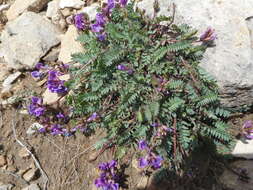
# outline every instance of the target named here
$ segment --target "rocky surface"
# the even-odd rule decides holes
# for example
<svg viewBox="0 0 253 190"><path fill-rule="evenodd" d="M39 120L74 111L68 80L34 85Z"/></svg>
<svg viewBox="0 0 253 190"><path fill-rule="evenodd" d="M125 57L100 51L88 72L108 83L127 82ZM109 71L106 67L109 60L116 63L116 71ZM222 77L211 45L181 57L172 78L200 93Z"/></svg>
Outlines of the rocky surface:
<svg viewBox="0 0 253 190"><path fill-rule="evenodd" d="M0 185L0 190L12 190L14 186L13 184L8 184L4 185Z"/></svg>
<svg viewBox="0 0 253 190"><path fill-rule="evenodd" d="M220 178L220 180L226 187L227 188L233 190L252 190L253 184L253 162L251 161L237 161L233 163L229 166L229 167L235 171L240 174L243 170L246 171L247 174L249 178L250 179L245 181L241 178L240 180L239 176L230 170L226 169Z"/></svg>
<svg viewBox="0 0 253 190"><path fill-rule="evenodd" d="M218 36L218 38L214 47L208 49L202 62L202 66L216 78L219 84L221 92L223 96L223 103L228 106L252 105L253 101L253 75L251 74L253 71L253 49L252 45L253 41L253 22L251 16L253 16L253 3L250 1L242 1L232 0L228 1L222 0L205 0L207 1L190 0L186 1L182 0L174 0L170 1L164 0L157 0L160 4L160 11L158 15L172 16L172 2L176 5L175 23L186 23L202 32L209 26L215 29ZM152 7L154 0L144 0L138 4L138 7L145 10L147 15L151 17L154 15Z"/></svg>
<svg viewBox="0 0 253 190"><path fill-rule="evenodd" d="M42 57L53 47L60 43L59 35L60 33L55 26L41 16L32 12L26 12L21 16L6 25L5 29L2 33L1 38L2 42L1 46L4 57L9 67L18 69L27 67L32 68L40 59Z"/></svg>
<svg viewBox="0 0 253 190"><path fill-rule="evenodd" d="M99 5L98 3L94 3L89 6L83 8L78 12L81 13L86 13L84 14L88 15L90 21L91 19L91 21L95 20L97 12L98 7L99 9Z"/></svg>
<svg viewBox="0 0 253 190"><path fill-rule="evenodd" d="M44 8L47 4L50 1L48 0L16 0L14 2L10 8L7 12L7 14L6 14L9 21L12 20L16 18L24 12L27 11L38 12Z"/></svg>
<svg viewBox="0 0 253 190"><path fill-rule="evenodd" d="M67 31L62 38L61 43L61 48L58 60L63 62L64 63L68 63L72 61L71 55L75 53L78 53L83 51L82 45L76 40L78 36L78 32L74 25L70 25Z"/></svg>

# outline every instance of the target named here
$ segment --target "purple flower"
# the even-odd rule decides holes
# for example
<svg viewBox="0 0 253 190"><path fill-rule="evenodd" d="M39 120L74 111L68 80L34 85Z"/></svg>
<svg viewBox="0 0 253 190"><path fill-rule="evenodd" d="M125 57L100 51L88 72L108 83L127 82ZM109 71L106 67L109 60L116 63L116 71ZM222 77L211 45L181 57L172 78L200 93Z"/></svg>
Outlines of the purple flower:
<svg viewBox="0 0 253 190"><path fill-rule="evenodd" d="M58 119L65 118L65 115L64 114L60 112L60 114L59 112L56 116Z"/></svg>
<svg viewBox="0 0 253 190"><path fill-rule="evenodd" d="M117 66L117 69L123 71L127 71L128 69L125 65L121 64Z"/></svg>
<svg viewBox="0 0 253 190"><path fill-rule="evenodd" d="M162 157L158 155L159 156L157 156L152 159L151 160L151 166L155 169L157 169L161 168L163 159Z"/></svg>
<svg viewBox="0 0 253 190"><path fill-rule="evenodd" d="M42 116L45 112L45 107L41 104L43 103L42 99L37 97L33 96L31 100L31 104L29 105L28 110L30 114L35 116L38 117Z"/></svg>
<svg viewBox="0 0 253 190"><path fill-rule="evenodd" d="M102 34L98 34L97 36L98 40L103 41L106 39L106 34L104 33Z"/></svg>
<svg viewBox="0 0 253 190"><path fill-rule="evenodd" d="M76 14L74 17L74 23L77 29L80 30L84 30L86 27L85 23L84 14L82 13L78 13L80 14Z"/></svg>
<svg viewBox="0 0 253 190"><path fill-rule="evenodd" d="M206 31L202 34L201 33L200 40L200 41L205 42L211 42L215 40L216 38L217 40L217 33L216 35L215 30L210 27L208 27Z"/></svg>
<svg viewBox="0 0 253 190"><path fill-rule="evenodd" d="M108 10L110 10L114 8L115 7L115 3L114 0L108 0L107 4Z"/></svg>
<svg viewBox="0 0 253 190"><path fill-rule="evenodd" d="M145 158L141 157L139 160L139 166L140 168L144 168L149 165L148 160Z"/></svg>
<svg viewBox="0 0 253 190"><path fill-rule="evenodd" d="M67 87L64 86L64 83L65 81L59 79L58 76L61 74L58 71L52 70L48 72L48 79L47 86L50 91L54 93L63 94L67 92L68 91Z"/></svg>
<svg viewBox="0 0 253 190"><path fill-rule="evenodd" d="M99 24L97 23L93 24L92 23L91 28L92 32L97 33L98 33L102 32L104 28Z"/></svg>
<svg viewBox="0 0 253 190"><path fill-rule="evenodd" d="M250 120L248 120L244 122L243 127L245 129L249 128L253 128L253 122Z"/></svg>
<svg viewBox="0 0 253 190"><path fill-rule="evenodd" d="M106 19L105 15L101 13L97 13L96 16L96 22L97 24L102 26L106 23Z"/></svg>
<svg viewBox="0 0 253 190"><path fill-rule="evenodd" d="M153 127L158 127L160 125L158 123L154 123L150 125Z"/></svg>
<svg viewBox="0 0 253 190"><path fill-rule="evenodd" d="M63 128L58 124L54 124L50 130L51 130L51 134L54 135L64 135L67 131L67 130Z"/></svg>
<svg viewBox="0 0 253 190"><path fill-rule="evenodd" d="M147 149L148 147L147 142L144 140L140 140L138 144L138 148L141 150Z"/></svg>
<svg viewBox="0 0 253 190"><path fill-rule="evenodd" d="M42 75L43 74L38 71L34 71L32 72L31 73L32 77L36 78L40 78Z"/></svg>
<svg viewBox="0 0 253 190"><path fill-rule="evenodd" d="M37 70L44 69L45 68L44 63L38 62L35 66L35 67Z"/></svg>
<svg viewBox="0 0 253 190"><path fill-rule="evenodd" d="M120 3L122 7L126 6L128 0L120 0Z"/></svg>
<svg viewBox="0 0 253 190"><path fill-rule="evenodd" d="M87 122L90 122L96 120L99 116L95 111L87 120Z"/></svg>
<svg viewBox="0 0 253 190"><path fill-rule="evenodd" d="M112 161L99 164L99 169L101 172L100 177L96 179L94 183L97 186L95 187L101 188L104 190L117 190L119 189L119 185L117 182L119 178L117 174L117 161L113 160Z"/></svg>

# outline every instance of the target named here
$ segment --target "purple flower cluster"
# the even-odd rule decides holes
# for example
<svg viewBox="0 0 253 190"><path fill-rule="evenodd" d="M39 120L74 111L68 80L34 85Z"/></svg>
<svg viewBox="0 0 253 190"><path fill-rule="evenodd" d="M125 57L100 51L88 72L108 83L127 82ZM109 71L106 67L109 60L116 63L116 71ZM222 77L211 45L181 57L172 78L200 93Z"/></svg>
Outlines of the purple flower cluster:
<svg viewBox="0 0 253 190"><path fill-rule="evenodd" d="M161 156L157 155L156 154L152 152L147 143L145 140L141 140L141 142L140 140L138 146L140 150L144 150L147 151L147 152L146 156L140 158L139 161L139 166L140 168L144 168L149 166L153 169L155 170L161 168L163 159Z"/></svg>
<svg viewBox="0 0 253 190"><path fill-rule="evenodd" d="M117 69L121 71L125 71L129 74L133 74L134 71L132 71L134 70L129 68L123 64L121 64L117 66Z"/></svg>
<svg viewBox="0 0 253 190"><path fill-rule="evenodd" d="M97 188L101 188L103 190L118 190L119 188L119 183L117 183L119 179L118 175L117 174L117 161L113 160L112 161L104 163L102 163L99 165L99 169L101 172L100 177L95 180L95 184Z"/></svg>
<svg viewBox="0 0 253 190"><path fill-rule="evenodd" d="M212 42L217 39L217 33L216 35L215 30L210 27L208 27L206 31L202 34L201 33L200 40L200 41L205 42Z"/></svg>
<svg viewBox="0 0 253 190"><path fill-rule="evenodd" d="M87 120L87 122L91 122L94 121L99 118L99 116L95 111Z"/></svg>
<svg viewBox="0 0 253 190"><path fill-rule="evenodd" d="M63 74L55 70L50 70L48 73L48 77L47 86L50 91L54 93L63 94L64 94L68 91L67 87L64 86L64 82L65 82L64 80L60 80L59 77L59 76Z"/></svg>
<svg viewBox="0 0 253 190"><path fill-rule="evenodd" d="M80 30L85 30L87 27L85 20L85 17L83 13L78 13L80 14L76 14L74 17L74 23L77 29Z"/></svg>
<svg viewBox="0 0 253 190"><path fill-rule="evenodd" d="M35 116L38 117L42 116L45 112L45 107L43 105L43 100L40 98L33 96L31 99L31 103L28 108L28 110L30 114Z"/></svg>
<svg viewBox="0 0 253 190"><path fill-rule="evenodd" d="M242 127L242 133L246 139L253 139L253 122L250 120L246 120L248 121L245 121Z"/></svg>
<svg viewBox="0 0 253 190"><path fill-rule="evenodd" d="M95 33L98 39L98 40L103 41L106 39L106 34L104 30L104 28L106 23L109 19L110 13L111 13L113 8L115 8L116 4L118 4L122 7L125 7L128 1L129 0L108 0L107 2L107 6L103 8L101 13L97 13L96 16L96 21L95 23L90 25L90 27L91 31ZM81 14L76 14L74 17L74 23L77 29L82 30L84 30L88 28L87 23L85 19L84 14L80 13Z"/></svg>
<svg viewBox="0 0 253 190"><path fill-rule="evenodd" d="M35 65L35 69L37 70L31 72L31 76L34 78L41 78L45 73L46 75L47 69L48 71L48 66L45 66L43 63L39 62Z"/></svg>

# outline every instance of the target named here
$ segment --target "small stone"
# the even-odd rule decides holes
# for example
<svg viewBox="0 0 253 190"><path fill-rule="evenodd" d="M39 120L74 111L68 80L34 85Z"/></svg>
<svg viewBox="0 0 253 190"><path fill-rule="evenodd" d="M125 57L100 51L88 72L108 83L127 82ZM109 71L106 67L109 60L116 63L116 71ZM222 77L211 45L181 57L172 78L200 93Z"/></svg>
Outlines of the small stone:
<svg viewBox="0 0 253 190"><path fill-rule="evenodd" d="M47 13L46 11L46 16L51 19L52 23L56 24L57 26L59 22L62 17L61 13L59 9L59 1L57 0L55 0L48 3Z"/></svg>
<svg viewBox="0 0 253 190"><path fill-rule="evenodd" d="M58 60L63 62L64 63L68 63L72 61L72 54L78 53L83 51L83 48L81 44L76 40L78 36L78 32L75 26L71 25L70 25L67 31L63 37L62 36L61 44L61 48Z"/></svg>
<svg viewBox="0 0 253 190"><path fill-rule="evenodd" d="M5 5L0 5L0 12L5 10L9 9L10 5L8 4L3 4Z"/></svg>
<svg viewBox="0 0 253 190"><path fill-rule="evenodd" d="M99 5L98 3L94 3L89 6L85 7L79 11L77 12L80 13L84 13L88 15L90 21L91 21L95 20L97 12L98 7L99 9Z"/></svg>
<svg viewBox="0 0 253 190"><path fill-rule="evenodd" d="M42 125L38 123L34 123L27 129L26 134L28 135L32 135L36 133L36 131L37 133L39 129L43 128L43 125Z"/></svg>
<svg viewBox="0 0 253 190"><path fill-rule="evenodd" d="M37 168L35 169L31 169L26 172L23 176L24 179L29 182L35 179L37 174L39 171Z"/></svg>
<svg viewBox="0 0 253 190"><path fill-rule="evenodd" d="M0 82L3 81L4 81L4 80L8 75L9 74L9 70L5 64L4 63L0 63Z"/></svg>
<svg viewBox="0 0 253 190"><path fill-rule="evenodd" d="M139 190L144 189L142 190L147 189L149 181L149 177L147 176L141 176L139 181L137 185L137 189Z"/></svg>
<svg viewBox="0 0 253 190"><path fill-rule="evenodd" d="M85 3L83 1L79 0L60 0L59 7L60 5L60 9L69 8L79 9L83 6L84 6Z"/></svg>
<svg viewBox="0 0 253 190"><path fill-rule="evenodd" d="M32 184L22 189L23 190L40 190L40 187L36 184Z"/></svg>
<svg viewBox="0 0 253 190"><path fill-rule="evenodd" d="M59 76L60 81L61 80L68 81L70 78L70 74L64 74L66 75Z"/></svg>
<svg viewBox="0 0 253 190"><path fill-rule="evenodd" d="M20 110L19 113L23 115L28 115L29 114L27 110Z"/></svg>
<svg viewBox="0 0 253 190"><path fill-rule="evenodd" d="M60 51L60 49L58 48L53 48L46 56L42 58L44 61L49 62L53 62L57 61Z"/></svg>
<svg viewBox="0 0 253 190"><path fill-rule="evenodd" d="M238 140L234 149L232 153L233 156L238 157L249 159L253 159L253 140L252 140L240 139L242 140Z"/></svg>
<svg viewBox="0 0 253 190"><path fill-rule="evenodd" d="M69 8L65 8L60 10L62 14L65 18L71 15L72 13L70 9Z"/></svg>
<svg viewBox="0 0 253 190"><path fill-rule="evenodd" d="M13 184L8 184L4 185L0 185L0 190L12 190L14 186Z"/></svg>
<svg viewBox="0 0 253 190"><path fill-rule="evenodd" d="M4 87L1 91L0 96L2 99L6 99L12 96L12 91L11 90L12 86L11 85L7 87Z"/></svg>
<svg viewBox="0 0 253 190"><path fill-rule="evenodd" d="M53 104L58 101L61 97L56 93L49 92L51 91L49 89L45 89L47 90L43 93L42 98L43 96L43 104L45 105L49 105Z"/></svg>
<svg viewBox="0 0 253 190"><path fill-rule="evenodd" d="M2 85L4 87L9 87L17 78L21 76L22 73L18 71L19 72L15 72L15 73L8 76L4 81Z"/></svg>
<svg viewBox="0 0 253 190"><path fill-rule="evenodd" d="M0 155L0 167L1 167L7 164L6 157L2 155Z"/></svg>
<svg viewBox="0 0 253 190"><path fill-rule="evenodd" d="M18 152L19 157L23 158L27 158L31 156L30 155L27 151L26 148L23 147L19 152L19 154Z"/></svg>

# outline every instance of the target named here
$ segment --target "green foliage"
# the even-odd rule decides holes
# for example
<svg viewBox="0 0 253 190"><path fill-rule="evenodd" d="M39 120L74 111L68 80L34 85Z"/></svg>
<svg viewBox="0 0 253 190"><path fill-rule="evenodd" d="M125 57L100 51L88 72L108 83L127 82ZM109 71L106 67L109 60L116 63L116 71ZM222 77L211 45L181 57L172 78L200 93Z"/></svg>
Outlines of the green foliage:
<svg viewBox="0 0 253 190"><path fill-rule="evenodd" d="M126 153L128 148L132 148L140 139L146 139L157 153L161 154L164 159L172 162L187 155L206 138L223 145L228 145L231 140L224 120L229 116L229 112L222 108L220 104L216 81L199 66L199 61L206 49L206 45L197 45L195 36L196 31L185 25L179 26L174 25L168 26L158 24L162 20L170 20L170 18L158 18L151 20L145 18L139 13L133 11L133 4L129 4L126 8L115 8L110 20L105 29L108 38L101 43L92 32L86 31L80 35L79 41L84 44L85 52L74 55L73 60L82 63L84 67L79 71L73 71L75 78L70 85L73 91L72 95L68 97L69 102L74 108L74 115L87 119L94 111L100 115L100 120L84 124L92 129L101 128L107 129L107 137L118 149L115 154L120 158ZM116 69L120 63L133 71L133 73ZM157 135L162 126L166 126L169 131L165 131L161 136ZM154 123L158 123L159 127L152 127Z"/></svg>

